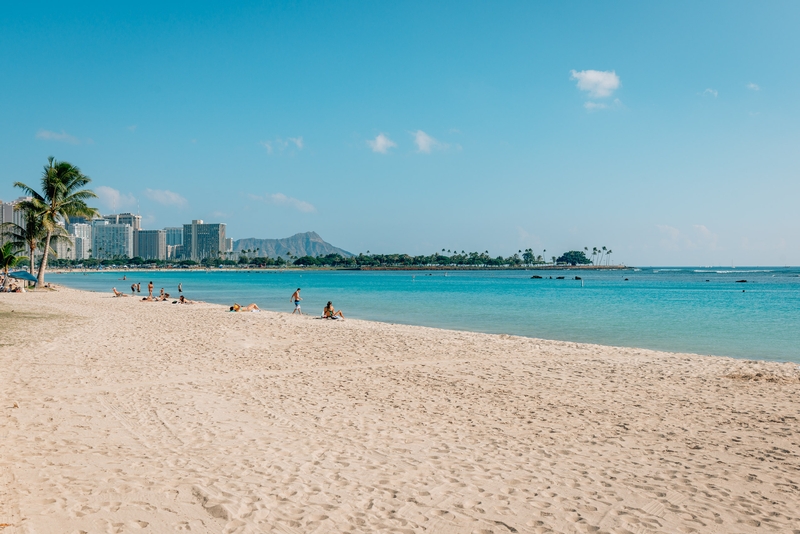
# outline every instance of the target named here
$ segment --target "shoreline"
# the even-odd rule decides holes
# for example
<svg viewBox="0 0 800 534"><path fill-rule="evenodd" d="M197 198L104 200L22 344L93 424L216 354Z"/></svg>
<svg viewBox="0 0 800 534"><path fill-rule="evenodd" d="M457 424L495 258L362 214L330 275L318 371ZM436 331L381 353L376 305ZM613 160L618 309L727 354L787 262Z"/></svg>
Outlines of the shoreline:
<svg viewBox="0 0 800 534"><path fill-rule="evenodd" d="M798 450L800 373L797 365L583 344L357 320L325 321L276 312L229 314L221 304L153 305L103 294L60 287L55 291L1 295L0 363L5 371L0 390L3 399L0 519L11 532L96 530L100 524L157 531L246 532L374 531L396 529L409 532L544 531L787 532L800 521ZM19 333L38 331L33 339Z"/></svg>
<svg viewBox="0 0 800 534"><path fill-rule="evenodd" d="M94 272L153 272L246 272L253 271L276 272L333 271L554 271L571 270L594 271L622 271L633 270L638 268L623 265L601 266L549 266L505 267L442 266L422 266L366 267L318 267L314 266L270 267L254 267L250 268L236 267L124 267L107 266L101 269L95 268L51 268L48 272L55 273Z"/></svg>

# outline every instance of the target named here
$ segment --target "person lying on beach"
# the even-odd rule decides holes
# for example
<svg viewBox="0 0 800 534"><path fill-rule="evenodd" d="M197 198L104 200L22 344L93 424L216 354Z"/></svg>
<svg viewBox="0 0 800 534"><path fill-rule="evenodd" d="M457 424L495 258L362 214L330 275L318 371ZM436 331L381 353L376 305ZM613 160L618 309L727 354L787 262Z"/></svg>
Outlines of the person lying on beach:
<svg viewBox="0 0 800 534"><path fill-rule="evenodd" d="M252 303L245 307L240 306L240 305L235 303L234 305L230 307L230 312L261 312L260 308L254 303Z"/></svg>
<svg viewBox="0 0 800 534"><path fill-rule="evenodd" d="M116 290L115 286L114 288L112 288L115 297L126 297L129 296Z"/></svg>
<svg viewBox="0 0 800 534"><path fill-rule="evenodd" d="M179 298L177 301L173 301L173 304L194 304L194 302L187 299L182 295L181 294Z"/></svg>
<svg viewBox="0 0 800 534"><path fill-rule="evenodd" d="M153 296L142 297L141 301L153 302L157 300L157 298L151 297Z"/></svg>
<svg viewBox="0 0 800 534"><path fill-rule="evenodd" d="M323 317L327 319L340 319L338 318L344 319L343 313L341 310L335 311L334 307L331 301L329 301L323 311Z"/></svg>

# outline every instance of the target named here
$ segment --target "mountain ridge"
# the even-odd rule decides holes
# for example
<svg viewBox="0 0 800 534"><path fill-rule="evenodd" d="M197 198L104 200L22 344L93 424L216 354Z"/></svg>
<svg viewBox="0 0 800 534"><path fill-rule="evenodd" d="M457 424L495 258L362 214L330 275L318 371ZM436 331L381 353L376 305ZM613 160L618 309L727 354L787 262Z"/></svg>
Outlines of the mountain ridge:
<svg viewBox="0 0 800 534"><path fill-rule="evenodd" d="M274 258L281 257L285 259L288 253L297 257L310 256L323 256L336 253L346 257L353 257L353 254L324 241L315 231L294 234L295 235L286 238L274 239L246 238L235 240L233 244L233 251L239 253L245 250L258 250L258 256Z"/></svg>

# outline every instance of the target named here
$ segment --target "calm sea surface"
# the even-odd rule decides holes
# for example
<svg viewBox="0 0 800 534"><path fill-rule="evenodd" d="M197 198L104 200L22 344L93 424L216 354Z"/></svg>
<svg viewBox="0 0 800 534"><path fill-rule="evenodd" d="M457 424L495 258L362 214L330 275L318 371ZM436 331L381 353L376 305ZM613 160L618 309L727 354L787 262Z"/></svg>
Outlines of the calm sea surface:
<svg viewBox="0 0 800 534"><path fill-rule="evenodd" d="M647 268L624 271L511 271L411 272L305 271L228 272L220 271L127 272L127 281L120 280L124 273L108 271L46 275L48 281L76 288L110 293L113 286L128 293L132 282L140 282L145 293L148 281L176 296L179 281L187 298L223 304L256 302L263 309L291 312L290 294L301 286L304 313L319 315L328 299L348 317L380 321L492 333L504 333L550 339L800 363L800 268L688 268ZM530 279L535 274L545 279Z"/></svg>

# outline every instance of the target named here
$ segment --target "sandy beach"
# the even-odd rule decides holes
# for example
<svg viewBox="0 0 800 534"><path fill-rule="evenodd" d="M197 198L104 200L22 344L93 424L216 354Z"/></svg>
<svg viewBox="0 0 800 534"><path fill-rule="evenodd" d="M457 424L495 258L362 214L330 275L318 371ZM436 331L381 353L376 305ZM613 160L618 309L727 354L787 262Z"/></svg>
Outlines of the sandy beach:
<svg viewBox="0 0 800 534"><path fill-rule="evenodd" d="M546 532L672 533L677 532L800 532L800 367L793 365L452 331L354 320L326 321L280 313L230 313L222 306L207 304L181 306L59 288L55 291L0 295L0 533L240 532L322 533L327 532L469 533Z"/></svg>

